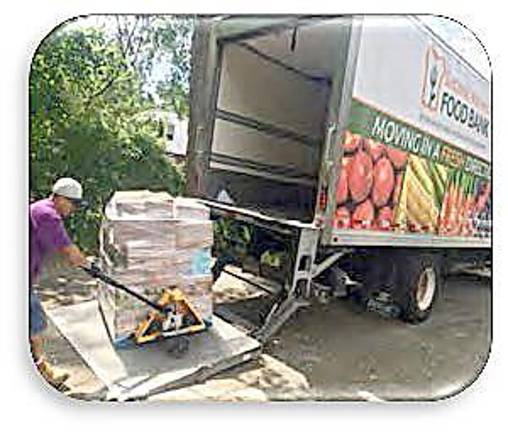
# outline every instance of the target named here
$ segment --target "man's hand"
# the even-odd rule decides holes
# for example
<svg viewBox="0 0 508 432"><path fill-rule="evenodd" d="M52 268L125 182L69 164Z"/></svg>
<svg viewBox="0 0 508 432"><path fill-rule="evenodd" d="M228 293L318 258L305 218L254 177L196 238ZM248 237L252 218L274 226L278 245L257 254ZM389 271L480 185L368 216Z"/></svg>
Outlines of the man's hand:
<svg viewBox="0 0 508 432"><path fill-rule="evenodd" d="M61 252L65 257L70 264L77 267L79 266L88 267L88 262L85 256L81 251L76 245L72 244L72 245L62 248Z"/></svg>
<svg viewBox="0 0 508 432"><path fill-rule="evenodd" d="M90 267L83 268L89 275L95 278L101 278L103 275L102 271L99 266L98 266L92 261L89 266Z"/></svg>

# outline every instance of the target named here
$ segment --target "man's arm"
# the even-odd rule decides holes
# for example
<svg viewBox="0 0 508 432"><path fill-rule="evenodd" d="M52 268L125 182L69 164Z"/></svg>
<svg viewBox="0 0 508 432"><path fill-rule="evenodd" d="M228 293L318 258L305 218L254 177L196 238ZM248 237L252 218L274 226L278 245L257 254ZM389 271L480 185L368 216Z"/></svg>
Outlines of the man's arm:
<svg viewBox="0 0 508 432"><path fill-rule="evenodd" d="M71 265L78 267L79 266L90 267L85 256L77 246L73 244L60 248L60 251Z"/></svg>
<svg viewBox="0 0 508 432"><path fill-rule="evenodd" d="M62 253L68 263L74 266L88 266L86 258L79 248L71 242L61 219L48 215L46 215L39 220L39 237L41 241L49 251Z"/></svg>

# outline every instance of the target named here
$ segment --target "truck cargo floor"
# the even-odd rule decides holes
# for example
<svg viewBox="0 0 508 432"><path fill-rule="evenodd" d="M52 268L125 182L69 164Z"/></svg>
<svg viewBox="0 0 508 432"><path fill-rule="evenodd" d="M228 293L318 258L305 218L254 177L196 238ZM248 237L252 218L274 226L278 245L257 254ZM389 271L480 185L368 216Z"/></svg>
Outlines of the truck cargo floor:
<svg viewBox="0 0 508 432"><path fill-rule="evenodd" d="M167 390L201 382L223 370L256 357L261 352L261 346L258 341L246 335L230 324L216 316L213 317L213 325L206 331L189 337L189 350L182 357L176 357L168 351L168 340L140 346L118 349L112 344L108 336L98 309L98 303L94 300L74 305L47 310L48 315L62 334L76 350L92 370L108 389L106 400L135 400L142 399Z"/></svg>

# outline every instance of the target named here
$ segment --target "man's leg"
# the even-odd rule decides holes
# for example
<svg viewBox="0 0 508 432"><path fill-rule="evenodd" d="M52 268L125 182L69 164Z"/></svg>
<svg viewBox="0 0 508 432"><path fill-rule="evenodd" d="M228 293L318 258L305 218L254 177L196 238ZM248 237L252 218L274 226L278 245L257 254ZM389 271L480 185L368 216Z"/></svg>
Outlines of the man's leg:
<svg viewBox="0 0 508 432"><path fill-rule="evenodd" d="M30 338L31 350L33 358L36 364L40 359L44 358L43 357L43 338L42 334L31 334Z"/></svg>
<svg viewBox="0 0 508 432"><path fill-rule="evenodd" d="M62 389L64 382L69 378L69 374L65 373L56 373L45 359L44 356L44 342L43 333L47 327L47 325L43 310L39 299L34 292L30 289L30 314L29 318L30 322L30 342L33 359L40 373L50 384L58 389Z"/></svg>

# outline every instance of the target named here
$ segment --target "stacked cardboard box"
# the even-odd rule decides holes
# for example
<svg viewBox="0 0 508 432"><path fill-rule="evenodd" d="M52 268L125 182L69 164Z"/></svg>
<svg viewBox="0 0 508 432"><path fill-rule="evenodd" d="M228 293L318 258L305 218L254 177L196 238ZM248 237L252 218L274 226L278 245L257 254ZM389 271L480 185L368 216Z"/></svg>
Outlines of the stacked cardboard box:
<svg viewBox="0 0 508 432"><path fill-rule="evenodd" d="M116 192L106 207L105 220L101 228L100 255L102 268L114 278L130 288L156 302L165 289L176 287L181 289L205 321L210 325L213 311L212 292L212 277L210 272L211 248L213 241L213 231L208 209L194 200L186 198L174 198L166 193L153 193L149 191ZM128 294L101 283L99 290L99 303L109 333L113 340L118 340L130 335L150 310L148 306Z"/></svg>

